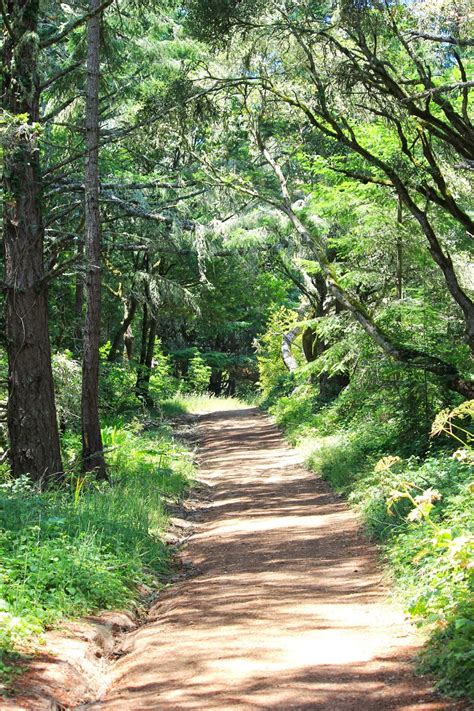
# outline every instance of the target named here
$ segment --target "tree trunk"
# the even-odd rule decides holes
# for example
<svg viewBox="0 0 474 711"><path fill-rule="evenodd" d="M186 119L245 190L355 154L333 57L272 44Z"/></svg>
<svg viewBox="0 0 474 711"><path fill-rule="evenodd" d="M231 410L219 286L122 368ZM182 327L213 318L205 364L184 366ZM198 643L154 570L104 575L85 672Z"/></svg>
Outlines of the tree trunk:
<svg viewBox="0 0 474 711"><path fill-rule="evenodd" d="M312 328L308 327L302 332L302 343L303 351L305 358L308 364L315 361L317 357L317 338Z"/></svg>
<svg viewBox="0 0 474 711"><path fill-rule="evenodd" d="M400 231L398 230L396 240L396 287L397 299L400 300L403 298L403 244ZM397 221L399 225L403 225L403 214L402 203L399 199L398 203L397 216Z"/></svg>
<svg viewBox="0 0 474 711"><path fill-rule="evenodd" d="M101 239L99 197L99 98L101 13L90 17L87 23L87 77L86 100L86 147L87 153L85 183L85 250L87 269L86 296L86 316L84 334L82 386L82 440L83 468L85 472L94 471L99 479L105 479L107 475L104 458L99 415L99 355L101 304ZM101 0L90 0L90 11L96 11Z"/></svg>
<svg viewBox="0 0 474 711"><path fill-rule="evenodd" d="M144 302L143 307L141 334L140 355L137 370L137 376L135 390L136 397L142 400L141 386L146 358L148 331L149 326L148 317L148 308L146 302Z"/></svg>
<svg viewBox="0 0 474 711"><path fill-rule="evenodd" d="M109 362L116 362L119 358L119 352L121 344L125 341L125 345L127 349L127 355L130 361L132 355L130 346L130 342L133 341L133 335L130 328L132 322L135 316L138 304L137 299L132 295L125 307L124 320L117 331L113 340L108 358Z"/></svg>
<svg viewBox="0 0 474 711"><path fill-rule="evenodd" d="M291 372L295 371L298 367L298 363L292 352L292 345L301 332L301 326L296 326L283 336L281 346L281 354L285 367Z"/></svg>
<svg viewBox="0 0 474 711"><path fill-rule="evenodd" d="M83 327L84 319L83 315L84 297L84 282L82 270L80 268L76 275L75 290L74 313L73 346L73 352L77 355L81 354L83 335ZM82 239L78 243L77 249L78 261L82 268L84 253L84 243Z"/></svg>
<svg viewBox="0 0 474 711"><path fill-rule="evenodd" d="M217 396L221 395L223 387L222 381L223 379L223 373L221 369L213 369L210 378L210 383L209 388L210 392Z"/></svg>
<svg viewBox="0 0 474 711"><path fill-rule="evenodd" d="M10 445L10 458L14 477L29 473L36 482L50 482L62 478L62 465L55 402L48 329L47 284L44 273L43 242L44 236L40 200L40 169L36 130L33 125L39 118L39 103L37 65L37 44L38 0L10 0L7 4L7 12L14 39L5 30L3 56L3 107L7 115L13 116L4 144L3 186L4 190L3 223L6 302L6 336L9 367L7 416ZM19 114L27 114L27 123L22 123L13 117Z"/></svg>
<svg viewBox="0 0 474 711"><path fill-rule="evenodd" d="M153 407L153 401L149 394L149 385L152 367L157 327L157 323L156 319L152 317L148 318L148 309L145 303L144 306L140 362L138 367L136 387L136 396L141 400L149 407Z"/></svg>
<svg viewBox="0 0 474 711"><path fill-rule="evenodd" d="M130 364L133 358L134 346L134 335L130 323L124 335L124 344L127 356L129 362Z"/></svg>

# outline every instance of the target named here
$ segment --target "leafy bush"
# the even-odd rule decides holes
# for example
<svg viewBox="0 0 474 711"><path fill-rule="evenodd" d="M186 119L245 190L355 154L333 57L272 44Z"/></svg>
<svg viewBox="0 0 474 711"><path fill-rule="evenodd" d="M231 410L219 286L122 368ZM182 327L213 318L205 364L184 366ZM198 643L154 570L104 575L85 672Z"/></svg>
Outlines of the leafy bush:
<svg viewBox="0 0 474 711"><path fill-rule="evenodd" d="M190 362L189 365L185 381L185 390L188 392L200 394L204 393L208 390L212 369L210 366L206 365L205 361L200 353L195 353Z"/></svg>
<svg viewBox="0 0 474 711"><path fill-rule="evenodd" d="M283 336L293 328L297 320L297 314L290 309L283 307L271 313L265 333L259 339L257 345L257 361L260 378L259 385L264 400L269 403L274 402L284 391L287 396L292 389L288 389L288 382L292 383L292 378L284 364L281 355L281 347Z"/></svg>
<svg viewBox="0 0 474 711"><path fill-rule="evenodd" d="M295 390L294 396L281 396L275 404L269 407L269 412L275 419L279 426L284 429L292 443L296 443L298 439L310 430L314 419L313 415L314 413L315 399L313 394L309 390Z"/></svg>
<svg viewBox="0 0 474 711"><path fill-rule="evenodd" d="M52 360L57 412L60 427L63 431L67 428L77 429L80 419L81 395L81 364L77 361L73 359L72 354L68 351L54 354Z"/></svg>
<svg viewBox="0 0 474 711"><path fill-rule="evenodd" d="M171 357L163 352L161 343L158 339L155 346L150 382L150 393L153 400L158 401L168 398L175 394L178 390L179 384L178 380L172 375Z"/></svg>
<svg viewBox="0 0 474 711"><path fill-rule="evenodd" d="M107 361L102 361L100 367L100 379L99 383L100 405L102 411L106 413L116 413L136 410L137 406L137 400L135 395L136 373L128 364L110 363Z"/></svg>

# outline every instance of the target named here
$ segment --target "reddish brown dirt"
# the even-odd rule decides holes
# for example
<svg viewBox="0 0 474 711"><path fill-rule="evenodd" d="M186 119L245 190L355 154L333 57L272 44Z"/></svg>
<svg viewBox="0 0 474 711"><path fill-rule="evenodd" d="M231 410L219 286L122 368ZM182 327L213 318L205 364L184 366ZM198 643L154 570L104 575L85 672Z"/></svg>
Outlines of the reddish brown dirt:
<svg viewBox="0 0 474 711"><path fill-rule="evenodd" d="M104 699L86 707L99 711L194 709L311 709L379 711L383 709L455 709L459 706L434 695L428 680L414 676L411 661L420 643L400 611L390 602L373 546L363 537L356 516L330 492L326 484L302 468L297 453L286 447L277 429L255 409L207 414L200 419L201 449L201 476L211 492L186 551L195 573L177 585L172 593L153 608L151 623L128 635L123 657L114 665Z"/></svg>

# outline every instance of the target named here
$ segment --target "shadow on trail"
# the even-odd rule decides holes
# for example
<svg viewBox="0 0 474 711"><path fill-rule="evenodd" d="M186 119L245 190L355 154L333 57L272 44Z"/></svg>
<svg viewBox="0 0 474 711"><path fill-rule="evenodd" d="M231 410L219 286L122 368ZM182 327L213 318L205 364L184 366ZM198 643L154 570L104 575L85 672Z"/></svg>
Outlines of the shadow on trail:
<svg viewBox="0 0 474 711"><path fill-rule="evenodd" d="M126 655L117 663L107 699L92 706L97 709L314 709L378 711L382 709L453 709L458 707L435 696L424 678L414 677L410 661L417 644L398 609L389 604L374 550L363 536L356 518L330 491L327 485L302 468L297 452L286 447L277 429L255 409L204 414L200 419L202 477L212 492L188 549L196 574L181 583L152 609L152 623L132 635Z"/></svg>

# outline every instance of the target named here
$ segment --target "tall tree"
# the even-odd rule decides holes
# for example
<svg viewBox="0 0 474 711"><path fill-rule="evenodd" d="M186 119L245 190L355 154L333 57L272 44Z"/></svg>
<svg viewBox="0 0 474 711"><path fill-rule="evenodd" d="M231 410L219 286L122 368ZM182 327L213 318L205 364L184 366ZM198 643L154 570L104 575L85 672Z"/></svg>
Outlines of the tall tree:
<svg viewBox="0 0 474 711"><path fill-rule="evenodd" d="M30 474L36 481L50 482L61 477L62 467L54 393L48 325L47 293L48 279L45 272L43 252L44 232L41 208L41 184L37 124L39 118L38 39L39 2L35 0L8 0L4 13L5 39L3 53L3 108L10 123L4 144L4 167L3 174L4 200L3 226L5 269L7 351L9 364L8 389L8 424L12 470L14 475Z"/></svg>
<svg viewBox="0 0 474 711"><path fill-rule="evenodd" d="M99 415L99 356L101 305L101 234L99 196L99 102L101 15L98 11L100 0L90 0L90 16L87 23L87 74L86 97L86 147L85 204L85 248L87 267L86 298L86 314L84 334L82 382L82 400L81 405L82 427L83 467L85 471L94 471L99 478L106 478L106 472Z"/></svg>
<svg viewBox="0 0 474 711"><path fill-rule="evenodd" d="M471 398L472 383L461 377L452 360L438 357L400 337L401 333L388 333L324 256L326 237L305 219L299 204L304 182L315 185L321 164L364 185L375 185L397 200L411 220L413 242L423 235L427 251L443 277L445 288L464 318L466 341L474 352L474 305L469 288L462 281L454 259L465 252L474 229L469 214L465 184L454 176L452 166L455 160L469 161L472 156L472 124L468 113L469 81L452 82L455 64L462 78L466 73L460 53L432 51L413 39L414 12L406 3L361 3L344 0L334 4L279 2L264 5L253 33L251 16L255 9L250 2L221 4L218 0L212 3L191 2L191 17L200 22L200 34L217 41L218 31L240 28L246 36L228 72L210 62L206 85L217 97L221 91L222 110L228 125L232 110L228 95L241 106L241 114L234 121L236 137L247 117L249 134L272 173L278 196L272 191L269 176L248 168L248 161L237 161L235 148L227 169L223 165L221 156L211 165L207 148L201 153L210 181L234 188L281 210L290 221L301 242L315 256L332 295L388 355L420 369L440 375L450 387ZM245 177L240 183L236 176L238 163L245 164ZM432 77L442 75L444 84L435 85ZM215 11L219 19L213 23L211 15Z"/></svg>

